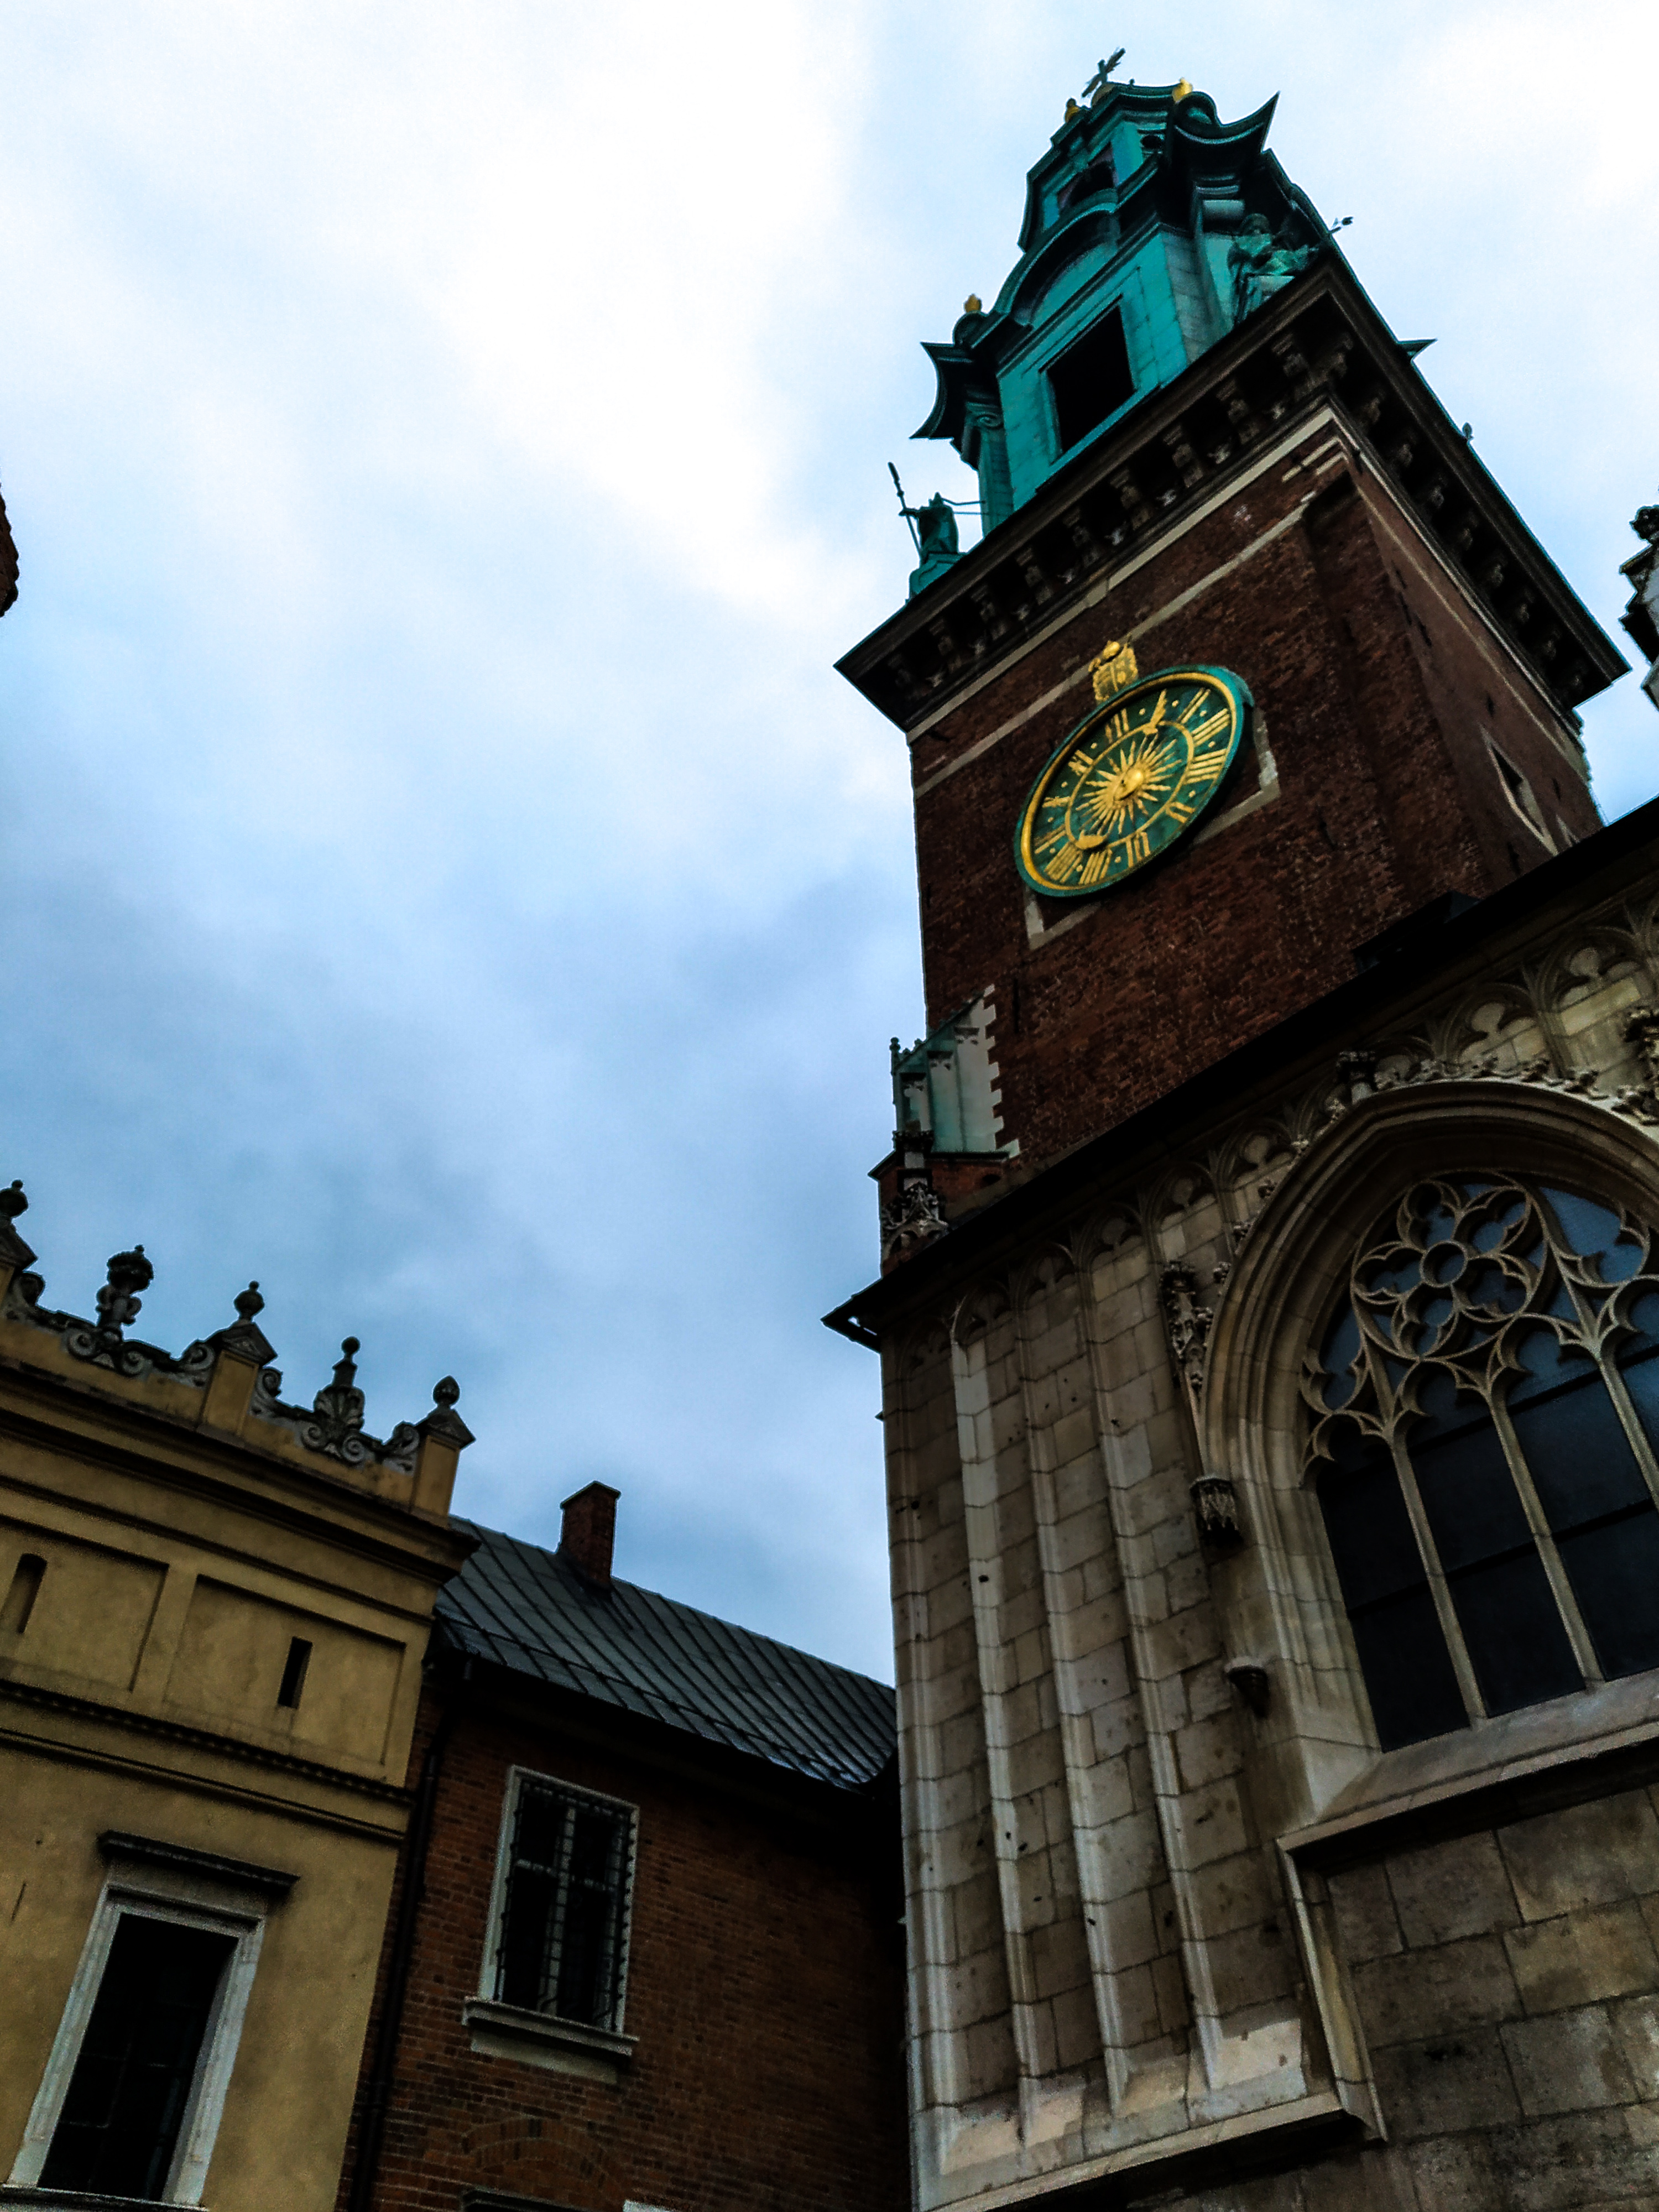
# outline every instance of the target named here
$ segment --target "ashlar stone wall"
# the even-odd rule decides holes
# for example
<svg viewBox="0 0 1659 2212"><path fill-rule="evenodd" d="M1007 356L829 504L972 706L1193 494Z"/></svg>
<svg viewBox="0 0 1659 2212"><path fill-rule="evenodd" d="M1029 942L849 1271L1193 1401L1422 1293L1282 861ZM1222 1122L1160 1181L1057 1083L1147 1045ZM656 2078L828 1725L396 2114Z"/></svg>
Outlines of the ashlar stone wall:
<svg viewBox="0 0 1659 2212"><path fill-rule="evenodd" d="M1393 2140L1422 2206L1645 2204L1654 2201L1659 2132L1659 1830L1651 1790L1635 1790L1431 1844L1332 1875L1329 1890Z"/></svg>
<svg viewBox="0 0 1659 2212"><path fill-rule="evenodd" d="M1417 1176L1507 1164L1659 1216L1659 1123L1644 1011L1659 1004L1659 921L1650 883L1419 1006L1399 1030L1355 1039L1209 1127L1180 1132L994 1273L960 1281L884 1343L910 1914L913 2144L918 2205L1006 2204L1066 2180L1212 2207L1591 2205L1658 2201L1655 1814L1628 1765L1659 1732L1652 1680L1609 1685L1395 1753L1380 1751L1315 1502L1304 1483L1300 1364L1358 1238ZM1228 1553L1200 1540L1194 1483L1229 1483L1243 1541ZM1565 2179L1503 2193L1544 2162L1553 2127Z"/></svg>

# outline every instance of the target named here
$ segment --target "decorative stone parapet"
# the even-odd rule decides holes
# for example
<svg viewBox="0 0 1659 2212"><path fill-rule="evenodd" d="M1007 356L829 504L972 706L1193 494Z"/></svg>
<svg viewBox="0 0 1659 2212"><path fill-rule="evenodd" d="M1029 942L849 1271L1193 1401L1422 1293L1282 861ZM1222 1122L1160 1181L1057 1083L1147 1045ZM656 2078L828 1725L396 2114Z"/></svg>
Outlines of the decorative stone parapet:
<svg viewBox="0 0 1659 2212"><path fill-rule="evenodd" d="M364 1395L356 1384L356 1338L347 1338L331 1382L317 1393L309 1409L284 1403L276 1352L256 1322L265 1304L256 1281L234 1297L235 1322L191 1344L179 1356L126 1334L155 1272L142 1245L111 1256L93 1321L44 1305L45 1279L33 1269L36 1255L15 1227L29 1203L20 1180L0 1190L0 1349L33 1363L56 1365L66 1378L131 1387L149 1409L270 1450L289 1451L403 1485L405 1502L446 1514L458 1455L473 1437L454 1411L459 1387L447 1376L434 1389L434 1410L418 1423L399 1422L384 1440L366 1431Z"/></svg>

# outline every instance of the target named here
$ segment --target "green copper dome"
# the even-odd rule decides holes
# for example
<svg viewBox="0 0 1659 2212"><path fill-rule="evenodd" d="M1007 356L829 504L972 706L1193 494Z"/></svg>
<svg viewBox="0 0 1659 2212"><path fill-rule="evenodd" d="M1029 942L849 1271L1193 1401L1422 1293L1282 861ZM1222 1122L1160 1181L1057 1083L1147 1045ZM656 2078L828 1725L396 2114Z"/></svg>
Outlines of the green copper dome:
<svg viewBox="0 0 1659 2212"><path fill-rule="evenodd" d="M926 345L938 373L938 398L918 437L946 437L978 475L985 531L1007 519L1062 464L1110 428L1152 391L1172 381L1266 296L1285 286L1329 240L1325 223L1265 148L1274 100L1239 123L1221 124L1212 99L1185 83L1159 88L1113 83L1101 77L1088 106L1069 102L1066 119L1029 178L1020 258L988 311L972 300L948 343Z"/></svg>

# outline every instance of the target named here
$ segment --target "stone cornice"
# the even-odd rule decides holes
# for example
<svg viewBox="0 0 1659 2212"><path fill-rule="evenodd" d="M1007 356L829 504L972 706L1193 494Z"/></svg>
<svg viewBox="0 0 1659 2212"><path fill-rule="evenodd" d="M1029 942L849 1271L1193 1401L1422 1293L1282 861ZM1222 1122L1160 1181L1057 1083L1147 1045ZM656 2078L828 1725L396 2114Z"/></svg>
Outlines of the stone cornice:
<svg viewBox="0 0 1659 2212"><path fill-rule="evenodd" d="M412 1794L402 1786L150 1713L141 1709L120 1707L0 1675L0 1703L11 1702L77 1721L162 1741L235 1762L257 1765L314 1784L363 1796L405 1809ZM168 1769L173 1782L187 1787L198 1778L187 1770ZM49 1751L58 1747L44 1742L36 1747ZM76 1746L73 1755L82 1757L82 1747Z"/></svg>
<svg viewBox="0 0 1659 2212"><path fill-rule="evenodd" d="M1029 641L1200 505L1225 494L1230 481L1249 468L1255 449L1322 402L1337 405L1369 464L1424 524L1451 568L1564 715L1623 673L1626 664L1465 440L1339 256L1329 254L1066 466L951 569L842 657L837 669L906 733L986 675L1016 658Z"/></svg>
<svg viewBox="0 0 1659 2212"><path fill-rule="evenodd" d="M218 1511L274 1526L436 1588L459 1569L477 1541L453 1525L365 1491L341 1474L251 1451L238 1440L219 1438L102 1395L84 1401L77 1391L58 1400L57 1376L0 1360L0 1433L35 1446L53 1459L64 1455L200 1498ZM61 1484L47 1491L27 1480L13 1458L5 1475L8 1486L64 1501ZM176 1540L175 1524L124 1510L117 1516L125 1522ZM237 1557L242 1550L201 1533L191 1540ZM106 1499L93 1510L109 1515ZM76 1418L63 1418L65 1404Z"/></svg>

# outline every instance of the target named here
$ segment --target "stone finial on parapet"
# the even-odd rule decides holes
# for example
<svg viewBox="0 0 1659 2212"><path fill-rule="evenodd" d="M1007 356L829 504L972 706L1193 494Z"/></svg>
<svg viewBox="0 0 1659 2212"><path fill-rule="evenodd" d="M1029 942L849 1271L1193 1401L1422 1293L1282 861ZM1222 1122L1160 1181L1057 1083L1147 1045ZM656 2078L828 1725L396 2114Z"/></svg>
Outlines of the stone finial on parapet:
<svg viewBox="0 0 1659 2212"><path fill-rule="evenodd" d="M342 1341L342 1358L335 1364L331 1382L314 1395L313 1419L301 1425L300 1440L310 1449L342 1460L348 1465L361 1465L367 1457L368 1447L362 1436L366 1404L363 1392L356 1385L356 1355L361 1347L360 1340L349 1335Z"/></svg>
<svg viewBox="0 0 1659 2212"><path fill-rule="evenodd" d="M401 1483L409 1482L408 1502L415 1510L441 1516L447 1514L459 1450L474 1439L453 1408L460 1393L453 1378L446 1377L434 1389L434 1410L419 1423L399 1422L384 1441L364 1428L365 1399L356 1382L357 1338L347 1337L330 1383L316 1394L310 1412L281 1401L282 1375L268 1365L259 1370L252 1397L252 1413L258 1424L270 1423L307 1451L332 1460L356 1474L361 1471L369 1486L387 1495L402 1495Z"/></svg>
<svg viewBox="0 0 1659 2212"><path fill-rule="evenodd" d="M474 1441L473 1434L454 1409L459 1396L459 1386L453 1376L445 1376L434 1387L434 1410L414 1426L420 1440L416 1459L412 1502L415 1510L444 1516L448 1512L459 1451Z"/></svg>
<svg viewBox="0 0 1659 2212"><path fill-rule="evenodd" d="M234 1299L237 1322L213 1334L202 1345L191 1346L184 1358L187 1364L193 1355L211 1366L202 1416L202 1426L240 1434L260 1371L276 1358L276 1351L255 1321L265 1304L254 1280Z"/></svg>
<svg viewBox="0 0 1659 2212"><path fill-rule="evenodd" d="M125 1327L137 1316L143 1304L137 1293L149 1287L155 1273L141 1243L131 1250L112 1255L106 1264L106 1282L96 1294L99 1339L106 1345L119 1341Z"/></svg>
<svg viewBox="0 0 1659 2212"><path fill-rule="evenodd" d="M128 1402L216 1437L293 1460L332 1461L378 1497L438 1517L447 1515L459 1452L474 1438L454 1409L460 1390L448 1376L434 1388L434 1409L421 1423L399 1423L385 1440L365 1431L365 1396L356 1382L357 1338L345 1338L330 1382L317 1393L310 1407L283 1403L275 1349L258 1323L265 1302L255 1280L234 1296L235 1322L191 1343L179 1356L125 1334L155 1272L141 1243L111 1257L93 1320L42 1304L43 1279L28 1270L36 1255L14 1226L29 1203L20 1180L0 1188L0 1312L8 1355L21 1348L29 1365L55 1370L64 1380L104 1391L112 1379Z"/></svg>
<svg viewBox="0 0 1659 2212"><path fill-rule="evenodd" d="M106 1283L96 1292L96 1323L73 1322L64 1333L64 1346L72 1357L134 1378L149 1371L152 1363L149 1349L125 1343L124 1331L143 1309L140 1293L154 1280L155 1269L142 1244L110 1256L106 1263Z"/></svg>

